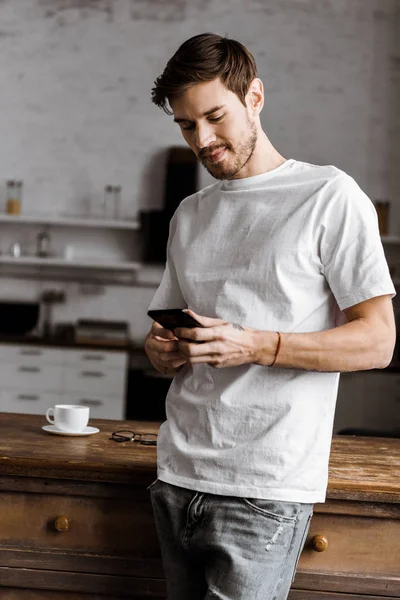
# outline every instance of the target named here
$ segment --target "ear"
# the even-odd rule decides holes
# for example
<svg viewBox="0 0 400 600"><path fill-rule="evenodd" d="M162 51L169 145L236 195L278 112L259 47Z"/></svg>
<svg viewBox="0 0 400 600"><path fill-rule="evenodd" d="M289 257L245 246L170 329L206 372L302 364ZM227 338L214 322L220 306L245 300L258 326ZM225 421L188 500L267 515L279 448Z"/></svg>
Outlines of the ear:
<svg viewBox="0 0 400 600"><path fill-rule="evenodd" d="M263 107L264 103L264 90L262 81L258 78L254 78L250 84L246 97L246 103L250 110L253 114L255 116L259 115Z"/></svg>

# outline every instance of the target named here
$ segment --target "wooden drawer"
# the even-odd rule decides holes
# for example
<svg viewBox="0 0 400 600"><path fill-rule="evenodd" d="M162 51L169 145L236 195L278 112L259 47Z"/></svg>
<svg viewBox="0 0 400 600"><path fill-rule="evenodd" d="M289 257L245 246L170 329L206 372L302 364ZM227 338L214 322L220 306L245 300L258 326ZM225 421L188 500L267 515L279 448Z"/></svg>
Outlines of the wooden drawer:
<svg viewBox="0 0 400 600"><path fill-rule="evenodd" d="M299 578L296 576L295 584L309 575L320 573L320 580L325 581L326 587L321 588L327 591L336 591L329 587L329 574L348 583L342 584L340 591L351 593L359 593L363 574L372 580L381 581L377 588L366 590L372 594L380 592L386 597L391 592L396 592L393 597L400 597L399 559L400 555L400 515L394 506L393 511L393 518L385 518L336 514L314 513L304 549L301 555L298 566ZM317 535L322 536L328 540L328 546L325 551L319 552L313 549L313 540Z"/></svg>
<svg viewBox="0 0 400 600"><path fill-rule="evenodd" d="M288 600L396 600L393 596L382 598L382 596L358 594L329 593L323 592L315 592L308 590L291 590L288 597Z"/></svg>
<svg viewBox="0 0 400 600"><path fill-rule="evenodd" d="M94 350L79 350L69 349L64 351L64 361L66 365L74 366L83 370L88 369L102 369L117 368L125 371L127 364L127 352L117 352Z"/></svg>
<svg viewBox="0 0 400 600"><path fill-rule="evenodd" d="M62 387L62 365L40 363L27 357L22 361L18 361L14 363L4 362L0 363L0 376L1 388L6 389L45 391L52 391L59 392Z"/></svg>
<svg viewBox="0 0 400 600"><path fill-rule="evenodd" d="M54 591L54 589L46 590L42 589L43 583L41 585L40 589L24 589L16 587L1 588L1 600L121 600L121 598L140 600L166 600L166 594L165 589L161 594L154 591L155 585L150 579L141 584L138 592L136 589L138 583L131 579L123 582L117 581L118 588L116 591L116 581L113 588L112 580L104 585L104 579L93 581L95 576L91 575L86 587L93 593L58 591ZM65 574L60 578L59 574L44 572L42 579L50 586L61 579L62 584L69 580L73 583L70 587L76 588L76 581L82 578L72 573ZM15 569L14 579L23 584L22 580L21 569ZM29 584L32 585L32 572L24 570L27 575L26 580L30 575ZM12 579L12 573L10 574L11 569L7 569L9 579ZM99 587L102 591L95 593L95 586ZM4 576L0 569L0 576ZM159 583L156 589L160 588ZM109 588L105 593L105 588ZM122 587L125 582L125 588ZM141 587L142 593L139 592Z"/></svg>
<svg viewBox="0 0 400 600"><path fill-rule="evenodd" d="M39 590L6 587L8 588L1 589L1 600L121 600L121 595L96 595L94 598L92 594L89 595L83 592L74 592L72 597L71 592L37 589ZM47 573L44 574L45 579L50 579Z"/></svg>
<svg viewBox="0 0 400 600"><path fill-rule="evenodd" d="M47 494L12 492L0 492L0 513L2 517L1 540L1 550L11 549L53 551L57 556L57 551L81 553L90 553L112 557L124 557L135 556L159 558L159 550L150 501L148 497L139 502L129 499L107 498L96 498L81 496L64 496ZM63 515L69 520L69 530L60 532L55 529L56 518ZM74 439L74 445L79 444L82 440Z"/></svg>
<svg viewBox="0 0 400 600"><path fill-rule="evenodd" d="M64 367L64 379L63 383L64 393L75 392L82 392L86 397L99 396L123 396L125 388L125 372L118 369L107 369L95 366L89 367L80 368L70 367Z"/></svg>
<svg viewBox="0 0 400 600"><path fill-rule="evenodd" d="M32 390L21 391L5 390L1 390L0 395L0 411L4 412L45 415L46 409L55 405L55 398L54 393L43 392ZM43 424L47 424L44 417Z"/></svg>

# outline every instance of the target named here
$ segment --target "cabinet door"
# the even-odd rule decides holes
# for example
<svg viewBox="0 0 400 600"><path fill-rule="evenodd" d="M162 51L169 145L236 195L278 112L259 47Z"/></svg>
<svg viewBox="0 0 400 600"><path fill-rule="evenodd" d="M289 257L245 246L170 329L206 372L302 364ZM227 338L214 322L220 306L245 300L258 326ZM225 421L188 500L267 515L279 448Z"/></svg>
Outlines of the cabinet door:
<svg viewBox="0 0 400 600"><path fill-rule="evenodd" d="M45 364L25 359L23 361L12 363L8 363L4 362L0 363L0 384L3 389L24 390L47 391L60 392L62 385L62 365Z"/></svg>
<svg viewBox="0 0 400 600"><path fill-rule="evenodd" d="M45 415L46 409L54 405L56 400L54 394L40 391L30 390L3 390L0 393L0 411L16 413ZM44 416L43 424L47 423Z"/></svg>
<svg viewBox="0 0 400 600"><path fill-rule="evenodd" d="M125 372L127 365L128 352L112 351L105 351L88 349L84 350L67 349L64 353L64 361L65 365L72 366L82 369L118 369L121 371Z"/></svg>
<svg viewBox="0 0 400 600"><path fill-rule="evenodd" d="M0 385L2 389L15 391L28 392L33 396L38 393L39 397L42 392L60 392L62 385L62 372L63 350L54 348L44 348L39 346L10 344L2 344L0 347Z"/></svg>
<svg viewBox="0 0 400 600"><path fill-rule="evenodd" d="M399 434L400 426L400 375L383 371L362 371L358 372L341 374L334 426L334 432L337 433L346 428L355 429L362 429L387 432L389 434Z"/></svg>
<svg viewBox="0 0 400 600"><path fill-rule="evenodd" d="M395 373L377 372L367 372L364 381L365 385L364 390L364 396L367 402L364 407L364 420L368 428L377 428L390 431L397 427L397 433L400 434L400 375Z"/></svg>
<svg viewBox="0 0 400 600"><path fill-rule="evenodd" d="M62 365L64 358L64 350L56 348L46 348L39 346L30 345L2 344L0 347L0 356L3 362L6 362L18 364L28 363L34 365L40 365L44 364L55 365Z"/></svg>
<svg viewBox="0 0 400 600"><path fill-rule="evenodd" d="M91 394L80 392L71 392L62 395L62 402L68 404L73 404L87 406L90 408L90 418L114 419L121 420L125 419L125 404L123 396L109 397L99 394Z"/></svg>
<svg viewBox="0 0 400 600"><path fill-rule="evenodd" d="M119 419L125 419L125 394L127 371L128 353L119 351L106 351L94 349L67 349L64 356L63 381L63 392L64 402L89 406L90 410L90 418Z"/></svg>
<svg viewBox="0 0 400 600"><path fill-rule="evenodd" d="M125 371L118 369L106 369L99 367L89 367L79 368L64 366L64 393L77 392L90 395L113 396L119 396L123 397L125 388Z"/></svg>

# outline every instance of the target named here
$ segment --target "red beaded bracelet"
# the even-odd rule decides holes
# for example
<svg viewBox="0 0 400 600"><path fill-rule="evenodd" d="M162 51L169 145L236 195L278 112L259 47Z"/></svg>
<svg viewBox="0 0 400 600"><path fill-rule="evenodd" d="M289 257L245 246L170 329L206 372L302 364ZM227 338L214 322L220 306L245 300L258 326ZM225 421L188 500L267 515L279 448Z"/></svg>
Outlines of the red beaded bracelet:
<svg viewBox="0 0 400 600"><path fill-rule="evenodd" d="M281 348L282 338L281 333L279 332L277 332L277 333L279 337L277 348L274 359L270 366L271 368L276 362Z"/></svg>

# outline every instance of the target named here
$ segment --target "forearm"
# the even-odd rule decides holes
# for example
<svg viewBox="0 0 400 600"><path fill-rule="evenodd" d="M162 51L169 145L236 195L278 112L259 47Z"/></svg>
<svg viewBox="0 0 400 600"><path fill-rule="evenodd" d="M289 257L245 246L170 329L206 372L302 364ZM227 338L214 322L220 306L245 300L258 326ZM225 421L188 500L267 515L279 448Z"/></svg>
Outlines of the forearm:
<svg viewBox="0 0 400 600"><path fill-rule="evenodd" d="M337 372L366 370L374 368L384 368L389 364L393 351L393 342L392 337L386 328L380 329L371 327L370 323L362 319L357 319L338 327L320 332L302 333L281 333L282 339L281 347L274 367L313 370L323 372ZM256 363L262 365L269 365L273 362L277 347L278 337L276 333L260 331L256 333L257 358Z"/></svg>

